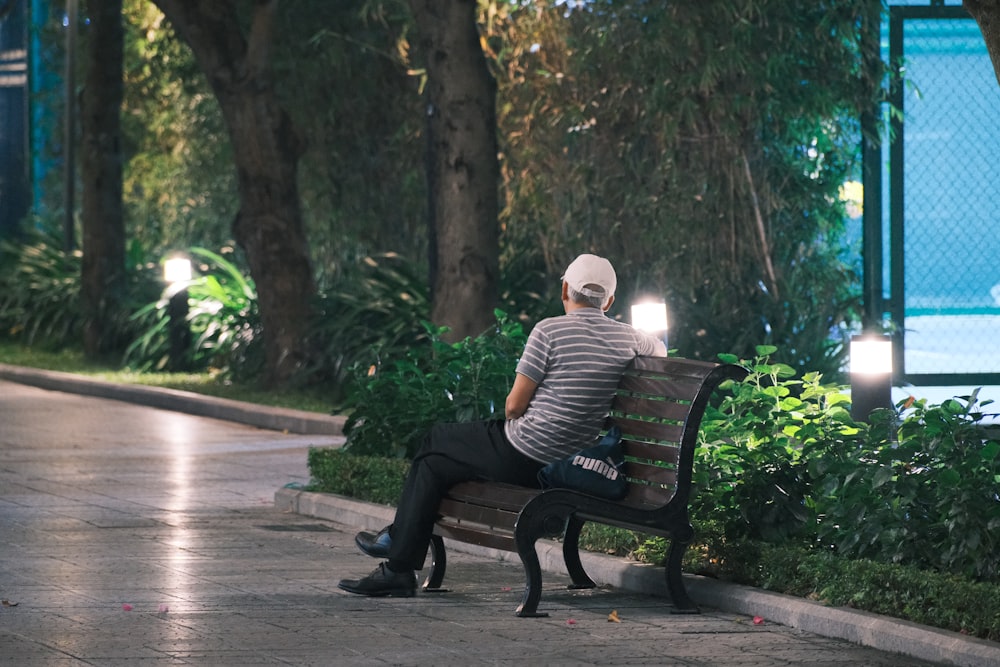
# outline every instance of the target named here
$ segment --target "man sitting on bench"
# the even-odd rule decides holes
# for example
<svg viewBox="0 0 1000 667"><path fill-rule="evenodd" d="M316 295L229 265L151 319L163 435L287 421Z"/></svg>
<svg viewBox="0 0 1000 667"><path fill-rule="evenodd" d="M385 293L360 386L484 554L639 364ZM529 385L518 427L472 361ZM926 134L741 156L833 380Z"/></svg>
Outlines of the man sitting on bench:
<svg viewBox="0 0 1000 667"><path fill-rule="evenodd" d="M415 570L423 568L440 501L449 488L462 481L487 480L537 488L537 472L548 463L570 456L597 441L625 367L637 356L667 356L664 342L605 315L613 302L617 279L609 260L586 253L576 258L564 272L561 297L566 315L544 319L532 329L516 369L515 381L505 403L505 419L433 426L412 462L392 524L376 534L362 531L356 537L357 547L370 556L387 559L365 578L338 582L342 590L362 595L412 597L416 590Z"/></svg>

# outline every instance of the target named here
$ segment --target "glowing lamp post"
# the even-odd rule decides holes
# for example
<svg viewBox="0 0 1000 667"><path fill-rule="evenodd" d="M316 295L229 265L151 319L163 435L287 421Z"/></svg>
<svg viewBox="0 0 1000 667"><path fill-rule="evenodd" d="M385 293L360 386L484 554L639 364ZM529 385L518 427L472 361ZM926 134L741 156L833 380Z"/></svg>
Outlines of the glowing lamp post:
<svg viewBox="0 0 1000 667"><path fill-rule="evenodd" d="M883 335L864 334L853 336L850 345L850 362L852 417L855 421L868 421L873 410L881 408L893 408L891 396L892 364L892 345L890 337Z"/></svg>
<svg viewBox="0 0 1000 667"><path fill-rule="evenodd" d="M668 335L668 322L666 304L662 302L648 302L631 305L631 312L632 326L637 329L660 336L667 347Z"/></svg>
<svg viewBox="0 0 1000 667"><path fill-rule="evenodd" d="M187 321L189 311L187 283L192 279L192 267L189 258L176 257L164 261L164 278L168 285L168 306L167 304L169 350L168 355L168 366L170 371L183 371L188 370L189 351L191 343L191 335Z"/></svg>

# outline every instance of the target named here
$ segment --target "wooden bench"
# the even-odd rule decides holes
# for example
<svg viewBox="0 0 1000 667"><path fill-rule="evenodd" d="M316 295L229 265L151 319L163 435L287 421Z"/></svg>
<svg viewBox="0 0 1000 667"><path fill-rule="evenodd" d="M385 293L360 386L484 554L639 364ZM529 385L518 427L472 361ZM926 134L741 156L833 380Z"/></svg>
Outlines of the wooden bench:
<svg viewBox="0 0 1000 667"><path fill-rule="evenodd" d="M542 574L534 543L541 537L562 537L564 561L574 589L597 586L585 572L579 555L578 540L582 526L589 520L671 539L665 570L666 582L676 613L699 613L699 609L686 593L681 571L682 557L693 536L688 510L694 452L700 423L711 394L724 379L742 380L747 372L739 366L673 358L638 357L629 367L619 385L610 420L622 429L626 455L625 474L629 481L629 494L622 501L611 501L564 489L541 490L491 482L466 482L454 486L439 507L440 516L431 540L432 566L423 587L426 592L440 591L446 568L444 538L518 553L525 569L526 587L516 615L523 617L548 616L537 611L542 589Z"/></svg>

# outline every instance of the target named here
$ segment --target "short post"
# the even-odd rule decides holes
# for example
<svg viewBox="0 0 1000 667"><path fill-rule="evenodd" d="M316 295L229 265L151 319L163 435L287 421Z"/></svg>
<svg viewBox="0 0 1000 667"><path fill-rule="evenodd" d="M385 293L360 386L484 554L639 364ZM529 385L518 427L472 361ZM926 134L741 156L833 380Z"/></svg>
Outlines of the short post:
<svg viewBox="0 0 1000 667"><path fill-rule="evenodd" d="M665 345L669 350L668 339L668 321L666 304L662 302L641 302L631 306L632 327L659 336Z"/></svg>
<svg viewBox="0 0 1000 667"><path fill-rule="evenodd" d="M892 345L890 336L879 334L862 334L852 336L850 348L851 403L852 402L851 416L856 421L868 422L871 414L874 410L882 408L893 409L891 394L892 370Z"/></svg>
<svg viewBox="0 0 1000 667"><path fill-rule="evenodd" d="M187 286L192 277L191 260L181 257L176 257L164 261L164 278L168 285L167 291L168 299L167 311L168 323L168 371L181 372L189 370L191 334L187 321L189 310Z"/></svg>

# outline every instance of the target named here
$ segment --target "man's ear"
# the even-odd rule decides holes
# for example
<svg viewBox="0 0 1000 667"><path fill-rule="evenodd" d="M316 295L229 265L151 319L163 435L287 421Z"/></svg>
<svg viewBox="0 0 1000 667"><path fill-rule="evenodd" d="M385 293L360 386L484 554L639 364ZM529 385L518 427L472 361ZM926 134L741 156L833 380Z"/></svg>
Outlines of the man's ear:
<svg viewBox="0 0 1000 667"><path fill-rule="evenodd" d="M607 312L613 304L615 299L614 295L612 295L608 300L603 309L604 312Z"/></svg>
<svg viewBox="0 0 1000 667"><path fill-rule="evenodd" d="M568 286L567 282L563 281L561 289L561 300L566 302L569 298L568 293Z"/></svg>

